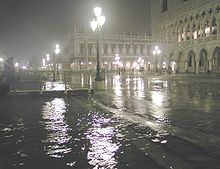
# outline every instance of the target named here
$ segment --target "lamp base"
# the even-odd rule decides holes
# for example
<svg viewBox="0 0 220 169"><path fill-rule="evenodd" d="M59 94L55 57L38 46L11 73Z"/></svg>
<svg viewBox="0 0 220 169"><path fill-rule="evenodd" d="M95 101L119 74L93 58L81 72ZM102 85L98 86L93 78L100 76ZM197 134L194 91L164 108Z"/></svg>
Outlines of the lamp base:
<svg viewBox="0 0 220 169"><path fill-rule="evenodd" d="M97 81L93 81L93 87L94 91L100 91L105 90L105 81L103 80L97 80L99 81L95 80Z"/></svg>

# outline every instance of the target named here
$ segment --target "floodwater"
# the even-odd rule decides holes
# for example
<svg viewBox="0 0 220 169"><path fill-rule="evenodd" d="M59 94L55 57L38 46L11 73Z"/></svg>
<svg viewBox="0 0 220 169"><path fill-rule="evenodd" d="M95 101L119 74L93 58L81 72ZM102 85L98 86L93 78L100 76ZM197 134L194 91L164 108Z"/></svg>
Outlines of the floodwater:
<svg viewBox="0 0 220 169"><path fill-rule="evenodd" d="M83 96L77 96L61 98L51 98L44 96L32 96L28 95L16 96L8 96L0 100L0 169L65 169L69 168L90 169L134 169L218 169L220 165L220 84L220 75L183 75L171 76L127 75L125 76L110 76L106 77L106 90L87 97Z"/></svg>

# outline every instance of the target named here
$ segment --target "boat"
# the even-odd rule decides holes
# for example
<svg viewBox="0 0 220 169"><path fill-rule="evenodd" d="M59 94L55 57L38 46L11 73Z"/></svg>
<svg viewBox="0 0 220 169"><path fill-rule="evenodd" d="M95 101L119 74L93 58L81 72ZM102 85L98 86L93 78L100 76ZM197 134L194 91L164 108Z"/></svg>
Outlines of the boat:
<svg viewBox="0 0 220 169"><path fill-rule="evenodd" d="M7 83L6 78L4 75L0 73L0 97L6 96L10 91L10 85Z"/></svg>

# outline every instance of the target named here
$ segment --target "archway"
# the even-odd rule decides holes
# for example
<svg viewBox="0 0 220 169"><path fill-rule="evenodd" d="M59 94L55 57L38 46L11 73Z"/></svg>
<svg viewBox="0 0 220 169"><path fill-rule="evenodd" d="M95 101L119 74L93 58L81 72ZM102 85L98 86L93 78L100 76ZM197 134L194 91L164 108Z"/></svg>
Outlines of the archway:
<svg viewBox="0 0 220 169"><path fill-rule="evenodd" d="M177 68L179 72L185 72L185 64L183 54L184 53L180 52L179 51L177 60L178 64L178 68Z"/></svg>
<svg viewBox="0 0 220 169"><path fill-rule="evenodd" d="M200 51L199 58L199 72L207 72L208 68L208 62L207 53L205 49L203 49Z"/></svg>
<svg viewBox="0 0 220 169"><path fill-rule="evenodd" d="M196 68L195 55L193 51L190 51L187 58L188 58L187 62L188 66L187 65L188 69L188 72L193 73L197 72L196 71Z"/></svg>
<svg viewBox="0 0 220 169"><path fill-rule="evenodd" d="M213 68L212 71L217 73L220 72L220 47L216 47L213 51L212 56L213 61L212 59L212 64Z"/></svg>

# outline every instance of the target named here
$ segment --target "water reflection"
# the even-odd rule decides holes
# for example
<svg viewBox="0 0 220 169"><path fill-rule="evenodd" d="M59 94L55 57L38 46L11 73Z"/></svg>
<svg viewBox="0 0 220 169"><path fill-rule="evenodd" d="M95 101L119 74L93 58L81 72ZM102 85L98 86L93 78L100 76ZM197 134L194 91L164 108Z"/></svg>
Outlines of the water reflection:
<svg viewBox="0 0 220 169"><path fill-rule="evenodd" d="M92 85L92 81L93 77L91 75L87 74L72 74L71 76L67 77L67 82L71 85L69 86L81 88L87 87L91 87Z"/></svg>
<svg viewBox="0 0 220 169"><path fill-rule="evenodd" d="M71 136L69 136L68 132L70 129L67 123L66 124L65 114L67 110L67 108L64 99L60 98L56 98L49 102L46 102L42 109L42 116L44 120L43 122L44 128L47 132L46 139L41 141L45 143L45 149L46 153L52 157L59 158L64 157L64 155L70 152L71 152L71 148L67 147L66 143L68 143L71 138Z"/></svg>
<svg viewBox="0 0 220 169"><path fill-rule="evenodd" d="M12 160L12 164L11 162L12 167L20 167L24 165L26 157L27 159L28 157L27 149L24 146L25 138L27 131L27 130L24 125L23 119L21 118L14 118L12 123L9 125L4 125L0 124L0 139L1 147L0 145L1 151L1 153L4 153L4 156L0 156L2 161L10 159ZM8 153L10 150L13 154L13 156L9 156ZM1 163L1 165L5 165L6 164Z"/></svg>
<svg viewBox="0 0 220 169"><path fill-rule="evenodd" d="M136 84L134 88L135 91L138 91L134 93L136 94L134 95L137 96L139 98L141 98L145 96L144 89L145 89L144 84L144 82L142 78L135 78L134 81L135 79L135 84Z"/></svg>
<svg viewBox="0 0 220 169"><path fill-rule="evenodd" d="M122 84L120 76L114 76L113 79L113 88L115 92L116 96L122 96L122 91L121 88L122 90L121 85Z"/></svg>
<svg viewBox="0 0 220 169"><path fill-rule="evenodd" d="M89 161L89 164L93 165L95 169L100 168L107 168L111 169L114 168L117 163L116 158L114 157L116 152L119 148L119 144L113 142L113 139L118 131L115 128L111 126L106 126L110 123L110 119L107 119L103 117L99 117L98 115L94 114L92 118L92 128L89 129L85 134L86 134L86 138L89 139L91 146L90 144L89 151L87 157Z"/></svg>
<svg viewBox="0 0 220 169"><path fill-rule="evenodd" d="M57 81L55 82L45 82L45 87L44 85L45 89L46 90L52 90L56 91L65 90L65 84L61 81ZM69 86L68 87L69 89Z"/></svg>

